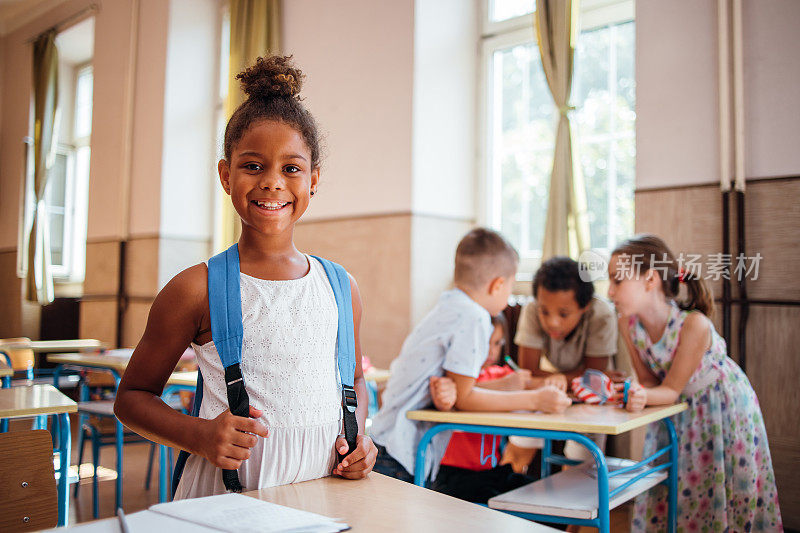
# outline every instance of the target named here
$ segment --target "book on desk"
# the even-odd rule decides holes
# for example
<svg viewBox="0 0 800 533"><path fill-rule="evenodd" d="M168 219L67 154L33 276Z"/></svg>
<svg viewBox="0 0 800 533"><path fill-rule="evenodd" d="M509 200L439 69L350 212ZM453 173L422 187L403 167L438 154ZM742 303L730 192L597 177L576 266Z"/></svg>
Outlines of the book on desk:
<svg viewBox="0 0 800 533"><path fill-rule="evenodd" d="M224 531L234 533L267 532L289 532L334 533L351 529L348 525L329 517L268 502L239 494L225 494L153 505L147 510L125 515L124 520L131 531L170 531L171 533ZM119 531L120 527L116 521L103 520L79 525L69 529L78 533L98 533L112 531Z"/></svg>

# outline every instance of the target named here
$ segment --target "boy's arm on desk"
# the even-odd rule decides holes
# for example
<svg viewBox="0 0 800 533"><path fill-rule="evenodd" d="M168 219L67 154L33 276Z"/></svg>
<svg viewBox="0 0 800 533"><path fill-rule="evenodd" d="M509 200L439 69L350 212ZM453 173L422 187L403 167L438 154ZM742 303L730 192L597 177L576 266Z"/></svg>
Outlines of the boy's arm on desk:
<svg viewBox="0 0 800 533"><path fill-rule="evenodd" d="M446 375L455 382L457 391L456 408L465 411L485 411L542 410L553 412L561 412L572 402L560 391L545 388L537 390L509 391L498 391L482 389L475 386L475 378L446 371Z"/></svg>
<svg viewBox="0 0 800 533"><path fill-rule="evenodd" d="M476 383L475 386L482 389L500 391L518 391L539 387L531 387L531 373L527 370L521 369L500 378Z"/></svg>

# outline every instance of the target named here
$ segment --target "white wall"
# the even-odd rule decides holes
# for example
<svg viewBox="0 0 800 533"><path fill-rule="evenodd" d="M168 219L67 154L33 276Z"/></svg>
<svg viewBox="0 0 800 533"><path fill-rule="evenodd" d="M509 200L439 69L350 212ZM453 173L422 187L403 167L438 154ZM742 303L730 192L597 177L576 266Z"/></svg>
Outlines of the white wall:
<svg viewBox="0 0 800 533"><path fill-rule="evenodd" d="M452 283L455 249L460 239L469 229L476 216L477 176L477 100L479 45L479 3L461 0L416 0L414 22L414 51L412 193L411 272L411 323L417 323L437 302L441 291Z"/></svg>
<svg viewBox="0 0 800 533"><path fill-rule="evenodd" d="M324 135L326 150L322 163L321 184L305 220L358 215L406 212L411 210L411 172L414 0L338 0L334 2L321 2L317 0L291 0L283 3L283 53L294 55L296 63L307 75L303 94L307 106L317 120Z"/></svg>
<svg viewBox="0 0 800 533"><path fill-rule="evenodd" d="M717 100L716 31L715 2L711 0L671 0L667 2L656 0L639 0L636 5L636 147L636 185L638 189L698 183L719 181Z"/></svg>
<svg viewBox="0 0 800 533"><path fill-rule="evenodd" d="M796 0L771 0L765 1L745 0L743 10L743 33L745 66L744 77L746 108L745 123L747 131L746 154L746 177L768 177L800 174L800 90L800 42L797 37L800 26L800 3Z"/></svg>
<svg viewBox="0 0 800 533"><path fill-rule="evenodd" d="M130 206L128 234L133 237L157 235L161 224L161 210L162 196L161 183L164 130L166 64L169 17L169 3L158 0L140 0L138 11L138 27L136 45L136 62L135 83L133 100L132 151L128 205Z"/></svg>
<svg viewBox="0 0 800 533"><path fill-rule="evenodd" d="M126 234L127 228L127 210L124 206L128 199L127 178L130 174L131 146L129 134L132 117L128 103L132 90L131 77L134 73L131 67L130 54L132 28L131 13L137 3L132 0L108 1L104 0L96 16L95 31L92 142L87 240L92 241L118 239ZM137 153L135 157L144 158L153 156L146 153ZM158 18L151 20L145 19L144 24L156 23ZM85 4L89 2L72 2L72 4ZM140 4L149 4L144 0Z"/></svg>
<svg viewBox="0 0 800 533"><path fill-rule="evenodd" d="M416 0L415 7L413 133L413 176L412 203L414 213L474 220L476 213L477 169L477 109L479 16L478 3L461 0Z"/></svg>
<svg viewBox="0 0 800 533"><path fill-rule="evenodd" d="M218 69L216 58L219 54L217 33L218 9L214 0L171 0L169 4L169 21L166 64L166 83L163 92L164 105L161 180L161 213L160 236L165 237L209 239L213 229L212 196L216 183L215 179L216 161L214 148Z"/></svg>
<svg viewBox="0 0 800 533"><path fill-rule="evenodd" d="M720 178L718 138L718 106L716 2L712 0L639 0L636 5L637 159L636 179L638 189L717 182ZM797 43L796 30L800 25L800 3L795 0L745 0L743 21L746 149L746 176L750 178L800 174L800 150L796 149L800 133L800 100L797 96L797 88L800 84L800 47Z"/></svg>

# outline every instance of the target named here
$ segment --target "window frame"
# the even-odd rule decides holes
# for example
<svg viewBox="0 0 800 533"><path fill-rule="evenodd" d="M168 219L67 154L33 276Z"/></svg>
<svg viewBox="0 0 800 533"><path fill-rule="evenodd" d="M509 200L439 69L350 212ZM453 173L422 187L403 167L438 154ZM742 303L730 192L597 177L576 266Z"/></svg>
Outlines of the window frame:
<svg viewBox="0 0 800 533"><path fill-rule="evenodd" d="M61 155L66 157L64 181L64 204L63 208L50 205L50 202L46 203L47 215L59 214L63 216L62 260L61 264L51 263L51 271L54 281L72 281L74 277L72 273L75 260L75 234L73 230L76 214L75 210L76 182L76 150L74 145L59 144L55 151L57 155ZM51 183L48 183L48 189L46 196L52 191ZM56 213L57 210L63 210L62 213ZM51 234L51 247L52 245L52 232ZM48 176L48 181L53 178Z"/></svg>
<svg viewBox="0 0 800 533"><path fill-rule="evenodd" d="M88 218L88 203L85 197L88 193L89 176L77 176L78 150L88 148L91 155L91 119L89 134L76 138L78 85L81 75L88 70L92 73L92 101L94 84L93 62L88 61L71 66L68 73L71 90L68 112L60 111L62 117L66 116L71 122L69 126L69 140L56 144L55 153L66 157L64 184L64 205L62 214L64 218L62 248L62 262L58 264L51 263L51 272L54 283L79 283L85 280L85 259L86 233ZM33 187L33 160L32 137L25 137L25 147L26 161L23 169L25 186L21 190L20 211L23 215L18 238L18 251L26 250L31 229L33 214L36 208ZM17 274L21 278L27 276L28 260L27 254L18 253ZM52 177L48 177L46 197L50 194ZM56 210L47 205L48 217Z"/></svg>
<svg viewBox="0 0 800 533"><path fill-rule="evenodd" d="M492 88L493 76L493 54L499 50L536 42L534 27L534 10L526 14L500 21L490 21L490 4L493 0L481 0L481 32L479 44L478 121L478 199L476 207L478 225L496 227L493 222L495 204L498 200L498 184L492 183L492 166L494 150L493 128L490 122L490 112L494 95ZM583 0L581 4L580 33L635 20L635 7L634 0ZM531 281L541 262L541 251L528 257L521 256L516 281ZM555 104L553 110L553 120L556 121Z"/></svg>

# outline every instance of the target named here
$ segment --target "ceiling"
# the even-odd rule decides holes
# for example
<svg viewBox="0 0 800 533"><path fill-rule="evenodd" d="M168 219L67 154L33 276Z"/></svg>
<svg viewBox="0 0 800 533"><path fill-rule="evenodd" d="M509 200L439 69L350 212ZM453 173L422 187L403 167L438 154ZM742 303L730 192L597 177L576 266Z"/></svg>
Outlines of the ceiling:
<svg viewBox="0 0 800 533"><path fill-rule="evenodd" d="M48 11L65 0L0 0L0 36L3 36L19 28L32 20L41 13Z"/></svg>

